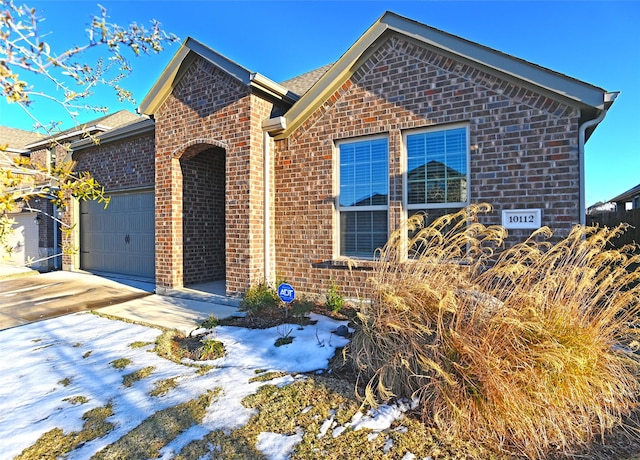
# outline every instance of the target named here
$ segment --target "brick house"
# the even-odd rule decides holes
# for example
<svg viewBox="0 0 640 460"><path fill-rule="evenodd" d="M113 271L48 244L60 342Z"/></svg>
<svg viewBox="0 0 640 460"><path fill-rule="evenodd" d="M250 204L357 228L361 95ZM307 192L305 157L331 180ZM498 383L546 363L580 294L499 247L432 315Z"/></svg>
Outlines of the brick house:
<svg viewBox="0 0 640 460"><path fill-rule="evenodd" d="M630 189L618 195L610 200L611 203L615 203L615 210L618 212L623 212L628 209L634 210L635 209L640 209L640 183Z"/></svg>
<svg viewBox="0 0 640 460"><path fill-rule="evenodd" d="M39 213L31 210L22 202L17 204L17 212L9 213L8 217L15 222L13 226L13 234L9 236L8 244L10 251L5 250L4 246L0 246L0 265L23 266L34 260L41 258L40 241L47 236L43 228L39 225L42 219L38 217ZM16 157L29 157L29 150L25 147L38 139L37 133L8 127L0 126L0 167L9 169L13 167ZM40 202L32 204L32 207L42 206ZM2 205L0 208L4 210Z"/></svg>
<svg viewBox="0 0 640 460"><path fill-rule="evenodd" d="M22 266L27 264L32 268L42 271L58 269L62 266L60 245L61 235L59 224L51 217L58 216L58 209L45 197L32 196L28 203L23 202L19 203L20 212L9 214L16 222L11 244L13 251L9 260L3 260L0 249L0 263ZM66 157L69 144L80 139L106 132L139 120L140 116L125 110L100 117L86 124L74 127L49 136L34 132L0 126L0 145L6 145L4 155L0 155L0 161L11 161L11 157L20 156L28 157L32 164L47 168L54 166Z"/></svg>
<svg viewBox="0 0 640 460"><path fill-rule="evenodd" d="M148 119L102 134L100 146L83 139L71 145L78 170L89 170L116 198L116 207L104 221L104 212L85 203L68 207L65 220L80 224L74 237L82 252L64 259L65 268L111 271L155 277L158 292L210 280L224 280L228 295L240 294L259 281L285 279L305 294L323 294L332 279L350 294L367 278L366 268L351 275L345 268L345 256L368 260L406 216L425 209L432 217L477 202L490 202L495 211L485 217L486 224L510 223L510 242L518 241L540 225L548 225L560 236L567 234L572 225L584 222L584 145L617 95L575 79L397 15L387 11L334 63L280 84L243 67L190 37L184 42L138 108Z"/></svg>

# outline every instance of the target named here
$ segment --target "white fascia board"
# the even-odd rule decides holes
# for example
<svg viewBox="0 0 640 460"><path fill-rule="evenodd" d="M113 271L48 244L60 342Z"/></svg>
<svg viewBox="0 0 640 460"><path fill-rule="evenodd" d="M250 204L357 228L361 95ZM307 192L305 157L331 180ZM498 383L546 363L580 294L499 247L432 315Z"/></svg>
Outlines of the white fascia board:
<svg viewBox="0 0 640 460"><path fill-rule="evenodd" d="M191 37L188 37L165 68L156 82L141 102L138 108L138 113L149 115L153 115L167 98L179 80L181 70L184 70L183 64L189 62L190 53L194 53L246 85L251 82L251 72L247 69L217 52Z"/></svg>
<svg viewBox="0 0 640 460"><path fill-rule="evenodd" d="M11 147L7 147L2 151L9 153L22 155L30 153L30 150L13 148Z"/></svg>
<svg viewBox="0 0 640 460"><path fill-rule="evenodd" d="M323 103L328 94L332 93L341 83L345 79L352 74L354 64L359 61L361 57L387 29L387 25L375 22L334 64L285 114L287 127L285 131L276 137L276 139L281 139L288 136L292 132L314 111Z"/></svg>
<svg viewBox="0 0 640 460"><path fill-rule="evenodd" d="M104 125L95 125L92 126L72 131L59 136L52 136L40 141L26 145L25 147L29 149L46 146L58 142L62 142L66 140L74 137L83 135L87 133L91 134L97 132L104 132L109 130L110 128Z"/></svg>
<svg viewBox="0 0 640 460"><path fill-rule="evenodd" d="M263 121L262 126L263 130L273 135L280 133L286 129L286 118L281 116L278 117L270 118Z"/></svg>
<svg viewBox="0 0 640 460"><path fill-rule="evenodd" d="M429 45L482 66L490 68L534 86L542 88L586 106L603 109L605 102L604 98L605 90L549 69L485 46L391 13L387 13L381 20L397 33L402 34Z"/></svg>
<svg viewBox="0 0 640 460"><path fill-rule="evenodd" d="M187 47L214 65L233 77L247 85L251 82L251 78L252 72L240 65L198 41L190 37L189 37L185 43Z"/></svg>
<svg viewBox="0 0 640 460"><path fill-rule="evenodd" d="M103 144L143 134L155 130L155 121L149 118L111 131L108 131L98 136L99 143ZM71 143L70 147L74 152L80 150L97 145L92 138L85 138Z"/></svg>
<svg viewBox="0 0 640 460"><path fill-rule="evenodd" d="M175 78L179 71L182 64L190 52L190 49L183 43L159 77L141 102L137 110L141 114L152 115L164 101L173 87Z"/></svg>
<svg viewBox="0 0 640 460"><path fill-rule="evenodd" d="M250 77L250 86L277 98L285 101L291 104L295 103L300 98L283 86L258 73L253 73Z"/></svg>

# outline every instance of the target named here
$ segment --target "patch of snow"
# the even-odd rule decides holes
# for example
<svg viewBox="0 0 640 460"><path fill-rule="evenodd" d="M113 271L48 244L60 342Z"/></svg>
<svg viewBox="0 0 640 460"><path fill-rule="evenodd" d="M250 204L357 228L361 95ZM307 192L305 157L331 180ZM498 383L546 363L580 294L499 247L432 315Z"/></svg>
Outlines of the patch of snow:
<svg viewBox="0 0 640 460"><path fill-rule="evenodd" d="M349 339L334 336L330 344L320 347L316 338L316 332L322 336L331 334L331 330L344 323L311 312L310 319L318 322L313 326L295 332L295 338L291 346L275 347L274 342L279 336L277 327L263 330L224 326L216 327L217 339L224 343L227 352L226 356L212 361L213 366L225 367L231 365L257 369L271 368L289 372L309 372L327 368L328 362L334 354L336 348L344 347L349 343ZM242 361L238 360L238 356L242 356Z"/></svg>
<svg viewBox="0 0 640 460"><path fill-rule="evenodd" d="M320 439L324 437L329 429L331 428L334 423L334 418L333 416L329 419L325 420L321 426L318 435L317 433L317 438Z"/></svg>
<svg viewBox="0 0 640 460"><path fill-rule="evenodd" d="M411 401L402 399L391 405L382 405L375 409L370 409L365 417L360 413L355 415L352 419L351 425L355 431L365 428L375 431L381 431L389 428L394 421L401 419L406 411L417 407L417 401Z"/></svg>
<svg viewBox="0 0 640 460"><path fill-rule="evenodd" d="M286 460L288 459L296 444L302 441L304 432L300 429L293 435L285 435L269 432L259 433L256 447L270 460Z"/></svg>
<svg viewBox="0 0 640 460"><path fill-rule="evenodd" d="M388 454L392 448L394 444L393 440L391 438L387 438L383 446L383 452L386 454Z"/></svg>
<svg viewBox="0 0 640 460"><path fill-rule="evenodd" d="M340 427L336 427L332 432L332 436L335 438L341 435L347 428L346 426L338 426Z"/></svg>

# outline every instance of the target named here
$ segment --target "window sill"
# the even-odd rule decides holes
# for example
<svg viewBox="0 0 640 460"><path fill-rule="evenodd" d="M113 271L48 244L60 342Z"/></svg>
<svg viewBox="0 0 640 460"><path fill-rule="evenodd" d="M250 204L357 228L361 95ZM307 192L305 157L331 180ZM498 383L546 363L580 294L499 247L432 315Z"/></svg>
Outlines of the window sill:
<svg viewBox="0 0 640 460"><path fill-rule="evenodd" d="M373 270L376 266L377 262L371 259L363 259L341 258L334 259L325 261L320 261L313 264L313 268L333 268L338 269L361 270Z"/></svg>

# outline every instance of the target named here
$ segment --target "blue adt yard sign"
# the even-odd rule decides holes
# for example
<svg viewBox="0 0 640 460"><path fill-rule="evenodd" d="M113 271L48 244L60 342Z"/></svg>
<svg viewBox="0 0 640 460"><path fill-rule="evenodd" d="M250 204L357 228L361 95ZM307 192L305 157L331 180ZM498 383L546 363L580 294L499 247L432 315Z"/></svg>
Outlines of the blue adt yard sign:
<svg viewBox="0 0 640 460"><path fill-rule="evenodd" d="M295 297L295 292L292 286L285 283L281 283L278 287L277 291L278 295L283 302L288 303L292 302Z"/></svg>

